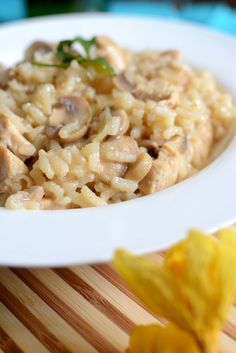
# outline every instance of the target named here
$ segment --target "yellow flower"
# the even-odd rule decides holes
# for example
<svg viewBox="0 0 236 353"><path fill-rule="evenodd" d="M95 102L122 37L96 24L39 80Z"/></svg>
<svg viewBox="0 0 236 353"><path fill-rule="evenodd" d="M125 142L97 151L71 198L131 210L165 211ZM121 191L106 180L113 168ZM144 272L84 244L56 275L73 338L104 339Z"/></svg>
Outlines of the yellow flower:
<svg viewBox="0 0 236 353"><path fill-rule="evenodd" d="M136 327L133 331L130 338L130 344L129 348L126 353L191 353L201 353L200 349L196 344L192 336L186 332L182 330L171 324L170 323L167 327L163 327L158 325L140 326Z"/></svg>
<svg viewBox="0 0 236 353"><path fill-rule="evenodd" d="M134 292L154 313L167 319L181 329L190 333L203 353L210 353L215 352L218 337L236 294L236 231L229 229L224 229L218 233L218 240L196 230L190 231L187 238L171 248L167 253L162 264L158 264L141 257L134 256L123 250L117 250L114 260L114 264L118 272Z"/></svg>

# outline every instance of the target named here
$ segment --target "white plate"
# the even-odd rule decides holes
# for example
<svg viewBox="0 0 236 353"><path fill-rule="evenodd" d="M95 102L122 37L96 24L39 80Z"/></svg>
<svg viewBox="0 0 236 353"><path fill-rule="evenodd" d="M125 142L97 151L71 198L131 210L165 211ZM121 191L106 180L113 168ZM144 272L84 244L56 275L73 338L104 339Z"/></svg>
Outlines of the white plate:
<svg viewBox="0 0 236 353"><path fill-rule="evenodd" d="M0 209L0 264L16 266L57 266L110 260L114 249L121 246L139 253L161 249L180 239L190 227L197 227L207 231L211 231L236 221L236 138L234 138L224 152L213 163L193 177L164 191L132 201L94 209L79 209L60 211L20 211L16 212ZM10 65L22 58L23 50L34 39L56 40L69 38L79 34L88 37L98 34L108 34L122 45L135 49L156 48L177 48L182 51L185 59L194 65L211 70L236 99L236 72L235 68L236 48L236 39L197 26L161 20L129 17L117 17L105 15L69 15L29 20L1 26L0 31L1 54L0 61Z"/></svg>

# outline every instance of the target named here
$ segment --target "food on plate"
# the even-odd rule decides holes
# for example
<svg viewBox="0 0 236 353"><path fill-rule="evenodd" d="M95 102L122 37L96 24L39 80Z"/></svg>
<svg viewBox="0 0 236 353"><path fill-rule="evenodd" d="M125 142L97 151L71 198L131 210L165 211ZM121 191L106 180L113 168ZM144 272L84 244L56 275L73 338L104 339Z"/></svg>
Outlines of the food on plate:
<svg viewBox="0 0 236 353"><path fill-rule="evenodd" d="M98 36L88 40L78 37L71 40L64 40L56 44L39 41L32 43L25 51L24 59L13 67L0 70L0 198L4 206L10 209L67 209L105 205L132 199L160 191L189 177L207 165L210 156L219 142L224 138L235 120L236 108L230 95L219 86L209 72L193 69L183 61L179 52L175 50L162 51L148 50L137 52L122 48L110 38L103 36Z"/></svg>

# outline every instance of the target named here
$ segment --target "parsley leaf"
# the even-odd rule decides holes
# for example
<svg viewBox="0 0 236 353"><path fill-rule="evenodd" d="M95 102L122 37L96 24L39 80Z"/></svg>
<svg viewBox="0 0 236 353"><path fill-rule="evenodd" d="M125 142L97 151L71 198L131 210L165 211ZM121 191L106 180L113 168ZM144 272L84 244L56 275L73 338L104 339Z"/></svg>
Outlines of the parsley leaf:
<svg viewBox="0 0 236 353"><path fill-rule="evenodd" d="M90 51L93 46L96 46L96 37L91 38L93 39L87 40L86 40L81 37L77 37L74 39L74 43L76 43L76 42L81 44L84 49L86 53L87 58L90 58Z"/></svg>
<svg viewBox="0 0 236 353"><path fill-rule="evenodd" d="M70 65L69 64L63 63L52 64L48 63L33 61L32 64L36 66L43 67L51 67L66 68Z"/></svg>
<svg viewBox="0 0 236 353"><path fill-rule="evenodd" d="M32 62L33 65L49 67L60 67L65 68L69 66L71 61L75 60L81 65L86 68L90 68L94 70L98 75L107 75L114 76L115 72L109 62L104 58L100 57L93 59L91 57L91 50L93 46L96 46L96 36L88 40L78 36L71 40L66 40L60 41L57 47L55 55L59 62L54 64L49 64L41 62ZM78 52L73 46L76 42L80 44L84 50L84 55Z"/></svg>
<svg viewBox="0 0 236 353"><path fill-rule="evenodd" d="M92 67L96 73L101 75L106 74L110 74L108 75L113 76L115 75L115 71L114 70L110 64L105 58L100 57L98 58L92 60L92 59L86 61L82 64L84 67L89 66L87 67Z"/></svg>

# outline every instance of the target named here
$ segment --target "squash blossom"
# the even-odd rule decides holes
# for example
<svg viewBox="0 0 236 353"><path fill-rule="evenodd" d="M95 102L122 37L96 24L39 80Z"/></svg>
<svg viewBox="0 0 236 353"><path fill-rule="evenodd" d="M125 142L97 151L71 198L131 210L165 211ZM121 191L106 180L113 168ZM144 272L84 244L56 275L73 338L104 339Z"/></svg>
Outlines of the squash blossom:
<svg viewBox="0 0 236 353"><path fill-rule="evenodd" d="M114 257L114 265L119 274L131 289L153 313L170 321L166 328L156 325L135 328L131 336L129 348L127 352L132 353L184 353L188 347L188 353L216 353L219 335L236 295L236 231L232 229L223 229L218 234L217 238L209 236L197 230L190 231L186 239L178 243L168 250L161 265L142 257L132 255L123 250L117 250Z"/></svg>
<svg viewBox="0 0 236 353"><path fill-rule="evenodd" d="M197 346L193 337L185 331L182 330L172 324L169 324L165 327L158 325L152 324L154 325L142 326L137 326L133 331L130 340L130 346L126 353L191 353L201 353L199 347Z"/></svg>

